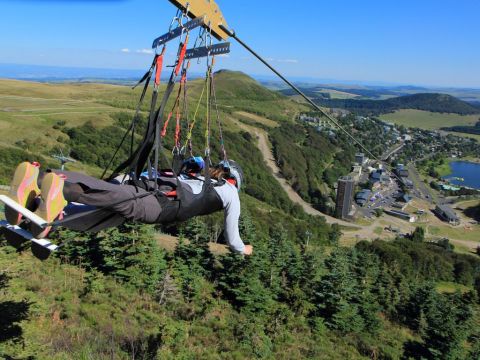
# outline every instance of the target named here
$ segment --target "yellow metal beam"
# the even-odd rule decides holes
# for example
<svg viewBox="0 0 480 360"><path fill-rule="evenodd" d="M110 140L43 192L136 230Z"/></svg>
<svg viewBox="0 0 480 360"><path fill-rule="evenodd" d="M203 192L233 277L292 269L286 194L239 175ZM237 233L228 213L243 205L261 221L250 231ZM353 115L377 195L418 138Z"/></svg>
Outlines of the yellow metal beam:
<svg viewBox="0 0 480 360"><path fill-rule="evenodd" d="M205 20L206 27L209 27L213 36L219 40L227 40L230 36L218 26L222 25L228 28L227 24L222 13L214 0L168 0L174 5L181 10L184 11L188 8L188 15L192 18L203 16Z"/></svg>

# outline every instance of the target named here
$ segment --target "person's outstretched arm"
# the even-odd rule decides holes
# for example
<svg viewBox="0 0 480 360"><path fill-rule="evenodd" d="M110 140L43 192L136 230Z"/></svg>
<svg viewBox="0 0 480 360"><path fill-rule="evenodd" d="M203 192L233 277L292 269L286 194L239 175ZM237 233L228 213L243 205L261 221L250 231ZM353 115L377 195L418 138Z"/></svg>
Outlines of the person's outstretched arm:
<svg viewBox="0 0 480 360"><path fill-rule="evenodd" d="M222 199L224 206L224 212L225 216L224 221L224 236L231 249L242 254L249 255L253 254L253 247L250 245L245 245L242 240L239 231L239 221L241 209L239 196L235 186L228 184L226 184L217 189L217 190Z"/></svg>

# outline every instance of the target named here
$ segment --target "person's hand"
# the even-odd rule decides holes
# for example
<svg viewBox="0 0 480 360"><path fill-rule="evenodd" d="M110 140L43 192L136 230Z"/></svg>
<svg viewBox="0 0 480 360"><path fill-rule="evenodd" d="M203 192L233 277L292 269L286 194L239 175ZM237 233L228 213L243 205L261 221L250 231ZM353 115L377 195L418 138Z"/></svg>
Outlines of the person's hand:
<svg viewBox="0 0 480 360"><path fill-rule="evenodd" d="M251 245L245 245L244 251L244 255L245 255L249 256L253 254L253 246Z"/></svg>

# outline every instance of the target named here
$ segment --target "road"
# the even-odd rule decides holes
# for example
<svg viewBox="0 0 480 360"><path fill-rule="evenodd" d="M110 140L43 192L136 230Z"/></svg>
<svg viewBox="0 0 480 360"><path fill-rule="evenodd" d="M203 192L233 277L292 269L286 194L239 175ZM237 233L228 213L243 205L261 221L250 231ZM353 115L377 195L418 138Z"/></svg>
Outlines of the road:
<svg viewBox="0 0 480 360"><path fill-rule="evenodd" d="M435 203L434 201L438 203L439 199L437 197L429 187L429 185L425 184L422 180L420 175L414 164L410 163L407 167L408 171L409 171L409 175L413 182L416 190L420 193L415 195L422 195L420 196L431 204Z"/></svg>
<svg viewBox="0 0 480 360"><path fill-rule="evenodd" d="M384 155L382 156L381 160L384 161L388 160L391 156L399 151L405 146L405 142L402 142L401 144L395 147L390 151Z"/></svg>

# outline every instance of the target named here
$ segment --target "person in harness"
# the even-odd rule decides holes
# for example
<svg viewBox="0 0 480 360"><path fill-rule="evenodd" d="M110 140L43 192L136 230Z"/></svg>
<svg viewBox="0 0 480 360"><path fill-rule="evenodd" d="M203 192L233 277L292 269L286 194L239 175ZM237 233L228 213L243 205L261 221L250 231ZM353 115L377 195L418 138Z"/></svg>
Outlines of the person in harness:
<svg viewBox="0 0 480 360"><path fill-rule="evenodd" d="M241 168L234 160L224 161L210 169L206 177L197 176L204 165L202 158L191 158L186 160L184 170L178 177L171 174L159 174L156 183L147 177L143 177L133 185L126 183L104 181L80 173L65 171L48 171L40 174L38 164L25 162L18 166L11 184L10 197L22 206L31 210L50 224L59 219L60 225L73 230L95 232L105 228L118 226L127 220L151 224L166 224L179 221L184 221L196 216L206 215L224 209L224 237L231 249L235 252L250 256L253 252L253 245L245 245L240 237L239 228L240 206L239 192L243 182L243 173ZM41 228L32 223L29 228L35 238L45 238L53 227ZM6 206L5 213L7 221L13 225L18 225L22 220L22 216ZM87 215L83 216L84 210Z"/></svg>

